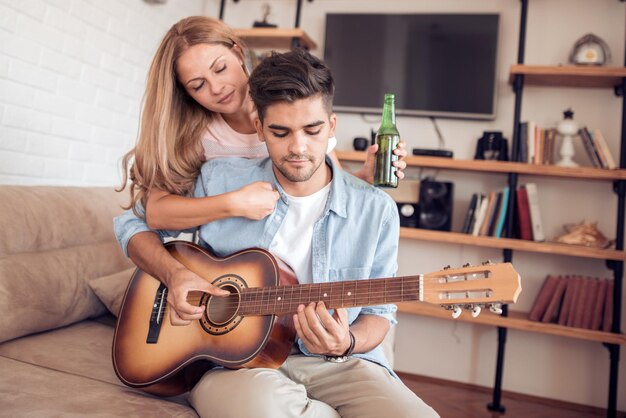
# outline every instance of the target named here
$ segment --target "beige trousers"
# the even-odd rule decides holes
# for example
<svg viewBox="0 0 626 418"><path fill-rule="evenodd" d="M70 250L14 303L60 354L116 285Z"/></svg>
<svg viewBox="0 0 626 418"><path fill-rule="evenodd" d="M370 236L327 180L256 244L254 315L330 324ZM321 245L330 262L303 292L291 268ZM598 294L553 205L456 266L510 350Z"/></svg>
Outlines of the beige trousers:
<svg viewBox="0 0 626 418"><path fill-rule="evenodd" d="M344 363L331 363L320 358L301 355L291 355L279 369L242 369L238 370L218 369L207 372L190 393L189 401L201 417L206 418L398 418L406 417L434 418L440 416L397 379L391 376L386 369L369 361L353 358Z"/></svg>

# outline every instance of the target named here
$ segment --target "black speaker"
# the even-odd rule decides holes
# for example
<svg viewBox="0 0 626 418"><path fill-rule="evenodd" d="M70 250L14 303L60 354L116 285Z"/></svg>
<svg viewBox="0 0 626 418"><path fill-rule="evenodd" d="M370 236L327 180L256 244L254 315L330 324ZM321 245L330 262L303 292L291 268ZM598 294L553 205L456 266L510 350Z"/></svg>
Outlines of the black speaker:
<svg viewBox="0 0 626 418"><path fill-rule="evenodd" d="M400 219L400 226L407 227L418 228L418 221L419 213L418 204L414 203L396 202Z"/></svg>
<svg viewBox="0 0 626 418"><path fill-rule="evenodd" d="M453 183L449 182L442 182L430 180L423 180L420 184L418 207L418 227L423 229L447 231L451 230L452 223L453 201Z"/></svg>

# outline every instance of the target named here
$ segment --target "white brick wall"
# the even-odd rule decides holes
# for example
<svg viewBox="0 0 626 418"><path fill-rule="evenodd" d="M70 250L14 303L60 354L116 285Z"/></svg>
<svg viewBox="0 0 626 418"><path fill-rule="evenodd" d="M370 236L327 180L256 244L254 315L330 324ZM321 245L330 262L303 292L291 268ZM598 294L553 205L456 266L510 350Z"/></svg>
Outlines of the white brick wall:
<svg viewBox="0 0 626 418"><path fill-rule="evenodd" d="M205 0L170 0L164 5L151 5L139 0L0 0L0 184L118 185L120 181L119 162L122 155L132 147L136 138L141 99L143 94L145 78L153 53L168 28L181 17L202 14L205 8Z"/></svg>

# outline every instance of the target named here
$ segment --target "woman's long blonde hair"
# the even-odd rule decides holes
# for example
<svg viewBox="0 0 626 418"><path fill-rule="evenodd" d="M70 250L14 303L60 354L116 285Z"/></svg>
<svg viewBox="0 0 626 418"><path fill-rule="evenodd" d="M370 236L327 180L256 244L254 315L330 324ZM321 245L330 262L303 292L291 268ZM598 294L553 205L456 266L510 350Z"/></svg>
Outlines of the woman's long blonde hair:
<svg viewBox="0 0 626 418"><path fill-rule="evenodd" d="M209 17L195 16L180 20L167 32L155 54L148 73L146 89L143 99L141 118L136 146L124 155L122 162L123 174L123 182L118 192L129 186L131 200L129 206L139 216L135 206L139 201L145 209L150 189L155 188L179 195L189 195L193 189L194 184L203 160L203 151L200 139L202 132L212 118L213 112L205 108L188 95L177 79L175 69L176 61L189 47L199 44L214 44L227 46L244 61L243 53L245 46L229 27L220 21ZM236 44L240 48L233 48Z"/></svg>

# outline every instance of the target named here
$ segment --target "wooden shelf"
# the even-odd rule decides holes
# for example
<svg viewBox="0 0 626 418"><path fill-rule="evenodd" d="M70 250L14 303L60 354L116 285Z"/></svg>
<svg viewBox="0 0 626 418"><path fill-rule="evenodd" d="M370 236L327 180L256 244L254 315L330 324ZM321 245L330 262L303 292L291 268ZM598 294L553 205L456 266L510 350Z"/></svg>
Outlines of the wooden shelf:
<svg viewBox="0 0 626 418"><path fill-rule="evenodd" d="M603 249L549 242L537 242L524 240L505 238L498 238L483 236L474 236L466 234L453 232L437 231L415 228L408 228L404 227L399 229L401 238L429 241L503 249L510 249L528 252L562 255L605 260L626 260L626 251L620 251L613 249Z"/></svg>
<svg viewBox="0 0 626 418"><path fill-rule="evenodd" d="M584 179L605 181L612 180L626 180L626 169L612 170L587 167L568 168L551 165L535 165L523 163L480 160L464 160L436 157L407 156L405 160L408 167L419 167L436 168L450 170L466 171L512 173L540 176ZM351 162L365 162L365 151L336 151L339 160Z"/></svg>
<svg viewBox="0 0 626 418"><path fill-rule="evenodd" d="M454 320L484 325L504 327L511 329L547 334L590 341L614 344L626 344L626 335L622 333L618 334L606 332L577 328L563 326L551 323L546 323L531 321L527 319L527 313L521 312L509 311L509 317L504 317L490 313L486 309L476 318L471 317L470 313L464 310L459 318L453 319L450 312L438 306L415 302L403 302L397 304L399 312L449 320Z"/></svg>
<svg viewBox="0 0 626 418"><path fill-rule="evenodd" d="M524 75L524 83L532 85L547 86L581 87L594 88L612 88L622 83L622 79L626 76L626 67L606 67L584 66L543 66L521 65L512 65L510 69L509 84L513 83L515 75L519 74Z"/></svg>
<svg viewBox="0 0 626 418"><path fill-rule="evenodd" d="M259 48L277 50L286 50L291 49L293 39L296 38L305 49L312 50L317 47L316 43L301 29L297 28L290 29L270 28L250 28L246 29L235 29L235 34L244 40L248 47L253 48Z"/></svg>

